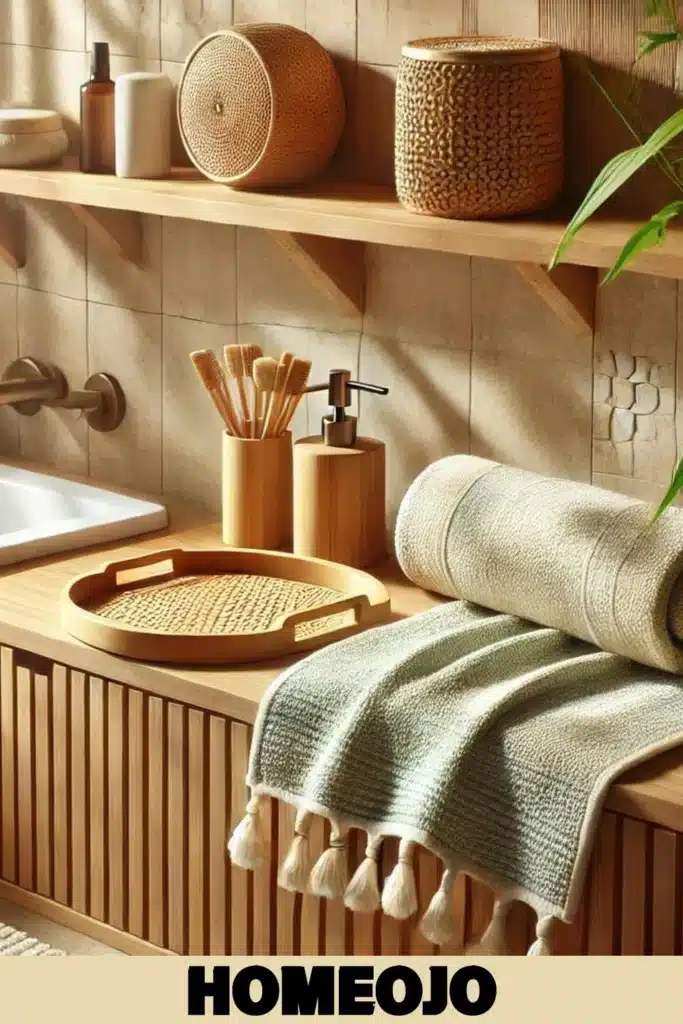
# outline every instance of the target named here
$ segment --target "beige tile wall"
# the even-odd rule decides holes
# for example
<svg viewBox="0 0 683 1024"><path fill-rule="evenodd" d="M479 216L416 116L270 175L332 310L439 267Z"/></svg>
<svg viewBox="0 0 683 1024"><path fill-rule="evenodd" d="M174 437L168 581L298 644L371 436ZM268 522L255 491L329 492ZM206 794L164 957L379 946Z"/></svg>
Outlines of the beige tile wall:
<svg viewBox="0 0 683 1024"><path fill-rule="evenodd" d="M193 375L188 352L239 340L259 343L272 355L289 348L312 359L316 379L336 365L391 388L389 399L362 399L362 432L382 437L388 446L390 508L393 514L409 482L430 460L460 450L656 498L668 480L676 452L677 395L683 387L678 350L683 331L677 283L630 275L600 292L595 342L569 334L508 264L375 246L368 249L365 316L347 316L314 290L267 233L149 217L144 220L145 267L141 271L103 252L64 208L35 202L25 204L29 262L17 275L0 265L0 364L22 353L55 360L78 386L95 370L116 373L128 396L129 414L121 430L110 436L92 434L74 414L46 410L30 421L0 409L0 454L32 458L146 492L191 496L217 512L220 498L220 433L215 415ZM315 34L337 58L348 100L348 128L336 160L339 172L381 182L392 180L394 84L400 44L410 38L459 31L539 33L559 39L567 49L590 55L615 74L631 65L642 0L307 0L5 0L0 6L0 102L24 101L57 107L68 117L73 141L77 138L78 90L87 66L87 49L96 38L112 43L114 73L135 68L161 68L177 82L187 53L206 33L234 21L274 20L290 22ZM582 185L597 161L621 139L610 116L574 73L568 57L569 183ZM619 375L617 356L623 373L638 356L659 396L656 412L631 419L628 407L614 416L616 395L629 397L632 383ZM325 401L311 395L296 414L296 434L316 432ZM675 63L660 57L644 68L649 81L673 87ZM618 431L636 423L628 442Z"/></svg>

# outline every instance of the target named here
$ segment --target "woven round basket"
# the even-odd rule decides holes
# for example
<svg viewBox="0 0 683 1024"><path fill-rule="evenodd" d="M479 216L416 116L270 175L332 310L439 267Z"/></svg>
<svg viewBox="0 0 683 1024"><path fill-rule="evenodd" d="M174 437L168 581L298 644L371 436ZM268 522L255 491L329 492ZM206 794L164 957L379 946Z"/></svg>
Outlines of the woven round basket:
<svg viewBox="0 0 683 1024"><path fill-rule="evenodd" d="M559 196L563 181L563 85L559 46L544 41L497 37L459 37L416 40L403 48L398 75L396 109L396 172L399 201L415 212L445 217L472 218L498 217L532 212L551 205Z"/></svg>
<svg viewBox="0 0 683 1024"><path fill-rule="evenodd" d="M253 24L217 32L200 42L186 62L178 93L178 118L181 135L188 155L197 168L213 180L234 186L259 188L292 185L313 178L324 170L339 143L345 120L345 104L340 80L331 57L312 36L291 26L276 24Z"/></svg>

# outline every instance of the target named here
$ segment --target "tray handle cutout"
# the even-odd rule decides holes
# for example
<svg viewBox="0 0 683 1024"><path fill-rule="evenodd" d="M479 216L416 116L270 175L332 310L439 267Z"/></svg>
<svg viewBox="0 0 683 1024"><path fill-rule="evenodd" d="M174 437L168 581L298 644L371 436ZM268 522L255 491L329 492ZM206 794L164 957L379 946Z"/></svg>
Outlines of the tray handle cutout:
<svg viewBox="0 0 683 1024"><path fill-rule="evenodd" d="M363 626L370 608L370 603L367 595L363 594L344 599L312 609L286 615L279 623L279 628L283 630L291 630L294 643L302 643L302 638L296 638L296 626L323 618L328 618L347 611L355 611L355 626ZM348 634L349 625L325 634L326 641L332 640L336 635L343 636Z"/></svg>
<svg viewBox="0 0 683 1024"><path fill-rule="evenodd" d="M154 551L136 558L123 560L106 564L102 569L102 573L107 577L114 577L116 587L136 583L141 583L156 579L167 579L176 574L178 570L177 560L184 552L180 549L164 551Z"/></svg>

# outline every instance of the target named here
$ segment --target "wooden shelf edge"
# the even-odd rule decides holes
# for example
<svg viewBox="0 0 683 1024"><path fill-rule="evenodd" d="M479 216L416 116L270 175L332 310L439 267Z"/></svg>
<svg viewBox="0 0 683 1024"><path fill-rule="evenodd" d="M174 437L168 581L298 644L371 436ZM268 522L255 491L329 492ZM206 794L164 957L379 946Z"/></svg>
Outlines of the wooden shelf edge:
<svg viewBox="0 0 683 1024"><path fill-rule="evenodd" d="M550 271L537 263L516 263L521 276L525 279L559 319L578 337L592 336L595 325L595 308L598 283L598 273L597 268L573 264L562 264Z"/></svg>
<svg viewBox="0 0 683 1024"><path fill-rule="evenodd" d="M359 242L313 235L273 230L269 232L295 264L299 266L316 288L333 301L342 312L352 316L364 313L365 287L365 245Z"/></svg>
<svg viewBox="0 0 683 1024"><path fill-rule="evenodd" d="M25 224L22 211L14 207L4 199L0 199L0 260L15 271L24 266L26 261Z"/></svg>
<svg viewBox="0 0 683 1024"><path fill-rule="evenodd" d="M68 203L69 208L77 218L97 240L99 244L113 252L124 260L139 267L143 266L143 247L142 214L124 210L102 208L72 203Z"/></svg>

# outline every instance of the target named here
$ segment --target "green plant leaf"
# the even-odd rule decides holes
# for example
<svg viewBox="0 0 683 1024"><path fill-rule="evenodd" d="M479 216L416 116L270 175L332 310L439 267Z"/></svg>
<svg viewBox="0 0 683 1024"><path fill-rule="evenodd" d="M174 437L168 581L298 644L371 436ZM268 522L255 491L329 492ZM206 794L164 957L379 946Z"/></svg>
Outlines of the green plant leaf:
<svg viewBox="0 0 683 1024"><path fill-rule="evenodd" d="M648 31L644 31L639 33L641 40L637 55L637 60L640 60L660 47L667 44L679 42L682 37L680 31L657 32Z"/></svg>
<svg viewBox="0 0 683 1024"><path fill-rule="evenodd" d="M653 516L651 522L655 522L664 512L675 499L683 488L683 459L681 459L678 464L674 472L670 486L656 511Z"/></svg>
<svg viewBox="0 0 683 1024"><path fill-rule="evenodd" d="M647 222L639 227L628 240L613 266L602 280L601 285L613 281L638 254L663 242L666 236L666 231L669 221L675 217L683 214L683 201L673 201L656 214Z"/></svg>
<svg viewBox="0 0 683 1024"><path fill-rule="evenodd" d="M683 109L677 111L653 132L641 145L625 151L612 158L597 176L578 210L565 230L549 265L549 269L553 269L561 261L562 257L582 227L613 194L620 188L642 167L653 157L659 153L677 136L683 131Z"/></svg>

